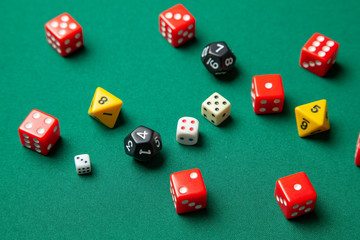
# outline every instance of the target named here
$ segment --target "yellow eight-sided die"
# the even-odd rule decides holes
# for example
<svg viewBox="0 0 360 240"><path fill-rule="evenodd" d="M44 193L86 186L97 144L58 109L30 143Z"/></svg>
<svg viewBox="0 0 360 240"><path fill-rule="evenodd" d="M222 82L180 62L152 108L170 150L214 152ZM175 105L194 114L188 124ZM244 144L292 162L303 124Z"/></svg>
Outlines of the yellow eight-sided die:
<svg viewBox="0 0 360 240"><path fill-rule="evenodd" d="M92 117L105 125L110 128L114 127L118 118L122 105L123 101L118 98L107 91L100 87L99 86L96 90L89 109L88 114Z"/></svg>
<svg viewBox="0 0 360 240"><path fill-rule="evenodd" d="M295 108L295 113L298 131L300 137L303 137L326 131L330 129L330 124L329 120L327 107L327 103L325 99L321 100L302 105Z"/></svg>

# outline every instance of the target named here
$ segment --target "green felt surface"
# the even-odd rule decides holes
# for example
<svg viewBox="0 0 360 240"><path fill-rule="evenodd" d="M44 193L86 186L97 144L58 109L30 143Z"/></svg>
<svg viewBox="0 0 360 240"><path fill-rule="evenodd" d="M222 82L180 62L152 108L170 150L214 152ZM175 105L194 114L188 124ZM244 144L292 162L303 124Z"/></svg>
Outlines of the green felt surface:
<svg viewBox="0 0 360 240"><path fill-rule="evenodd" d="M359 29L360 1L261 1L229 1L203 0L182 2L196 18L196 39L177 49L168 44L158 31L158 14L179 1L36 1L3 1L0 5L1 126L0 217L0 239L354 239L359 238L360 188L360 169L354 165L355 146L360 127L360 60ZM312 214L290 221L285 219L273 195L276 179L301 171L306 172L318 194L317 206ZM202 172L208 193L208 204L206 210L180 216L176 214L169 191L169 175L174 172L198 167ZM21 146L17 129L29 112L35 108L57 117L60 122L61 138L49 156L43 156ZM66 58L61 57L45 41L44 23L63 12L69 12L83 27L85 48ZM314 32L319 32L339 42L340 46L337 63L325 78L321 78L299 67L298 62L301 48ZM252 76L273 73L282 74L285 93L285 106L282 114L258 116L253 113L250 94ZM123 153L123 138L138 125L144 125L158 131L162 135L163 149L152 164L139 164ZM302 139L297 134L294 110L296 106L321 99L327 99L331 128L329 132ZM124 101L120 125L115 129L108 129L87 115L87 111L95 90L99 85ZM221 40L226 41L237 57L236 70L219 80L208 73L200 60L202 49L208 43ZM232 103L231 118L217 128L200 115L200 104L216 90ZM175 139L177 120L183 116L196 117L200 122L200 143L192 147L179 145ZM89 176L76 175L73 156L81 153L90 154L94 172Z"/></svg>

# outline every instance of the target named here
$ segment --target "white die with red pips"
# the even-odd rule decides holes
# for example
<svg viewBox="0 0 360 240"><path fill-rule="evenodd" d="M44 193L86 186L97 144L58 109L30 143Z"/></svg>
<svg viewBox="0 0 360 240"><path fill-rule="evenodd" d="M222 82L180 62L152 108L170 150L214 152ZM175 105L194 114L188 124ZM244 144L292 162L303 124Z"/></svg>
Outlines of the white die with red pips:
<svg viewBox="0 0 360 240"><path fill-rule="evenodd" d="M194 145L198 142L199 132L199 121L196 119L192 117L183 117L178 120L178 122L176 135L176 139L180 144L187 145Z"/></svg>

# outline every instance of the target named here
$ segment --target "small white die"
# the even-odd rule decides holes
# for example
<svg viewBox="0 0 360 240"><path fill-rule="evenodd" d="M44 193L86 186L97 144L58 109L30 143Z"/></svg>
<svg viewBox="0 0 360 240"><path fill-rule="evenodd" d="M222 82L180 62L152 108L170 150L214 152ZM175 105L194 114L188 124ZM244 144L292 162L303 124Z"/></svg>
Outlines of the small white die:
<svg viewBox="0 0 360 240"><path fill-rule="evenodd" d="M91 172L91 165L90 158L88 154L83 154L79 155L76 155L74 158L76 170L78 174L86 174Z"/></svg>
<svg viewBox="0 0 360 240"><path fill-rule="evenodd" d="M178 120L178 121L176 137L176 140L180 143L184 145L194 145L198 142L199 130L199 122L197 119L190 117L183 117Z"/></svg>

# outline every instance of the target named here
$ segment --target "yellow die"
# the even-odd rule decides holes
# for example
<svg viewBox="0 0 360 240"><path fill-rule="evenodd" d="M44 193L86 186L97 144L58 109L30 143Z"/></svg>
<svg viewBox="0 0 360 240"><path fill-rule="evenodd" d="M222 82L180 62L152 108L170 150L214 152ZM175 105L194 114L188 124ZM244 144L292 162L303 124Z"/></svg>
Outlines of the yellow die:
<svg viewBox="0 0 360 240"><path fill-rule="evenodd" d="M110 128L114 127L119 115L122 105L122 100L121 100L99 86L96 90L89 109L88 114L92 117L105 125Z"/></svg>
<svg viewBox="0 0 360 240"><path fill-rule="evenodd" d="M303 137L326 131L330 129L330 124L329 120L327 107L327 103L325 99L321 100L310 103L296 107L295 110L296 119L298 131L300 137Z"/></svg>

